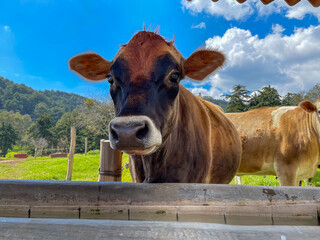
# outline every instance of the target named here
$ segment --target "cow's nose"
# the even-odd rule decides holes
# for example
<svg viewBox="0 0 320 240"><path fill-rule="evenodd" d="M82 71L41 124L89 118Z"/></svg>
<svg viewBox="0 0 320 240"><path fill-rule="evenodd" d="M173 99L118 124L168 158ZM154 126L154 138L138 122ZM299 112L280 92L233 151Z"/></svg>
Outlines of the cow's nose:
<svg viewBox="0 0 320 240"><path fill-rule="evenodd" d="M161 133L155 126L153 122L149 117L145 116L128 116L126 117L117 117L113 119L110 123L109 128L109 137L112 148L123 151L131 152L134 150L145 150L156 147L161 145L162 141Z"/></svg>
<svg viewBox="0 0 320 240"><path fill-rule="evenodd" d="M134 122L127 123L119 122L115 121L110 123L110 130L112 137L116 143L119 143L119 141L123 141L125 139L131 142L143 140L143 138L147 135L148 131L148 125L146 121Z"/></svg>

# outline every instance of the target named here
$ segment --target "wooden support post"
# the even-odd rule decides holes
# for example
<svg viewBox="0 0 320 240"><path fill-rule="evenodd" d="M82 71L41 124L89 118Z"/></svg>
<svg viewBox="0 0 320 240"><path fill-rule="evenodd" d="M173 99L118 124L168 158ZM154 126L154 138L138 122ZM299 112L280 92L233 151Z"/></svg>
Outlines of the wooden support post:
<svg viewBox="0 0 320 240"><path fill-rule="evenodd" d="M76 131L75 127L71 127L71 137L70 146L69 155L68 164L67 177L66 179L67 181L71 181L72 175L73 164L74 160L74 156L76 140Z"/></svg>
<svg viewBox="0 0 320 240"><path fill-rule="evenodd" d="M120 151L114 150L110 147L110 143L109 140L105 140L103 138L100 142L100 162L99 173L99 177L98 181L109 181L107 182L121 181L122 169L122 152Z"/></svg>
<svg viewBox="0 0 320 240"><path fill-rule="evenodd" d="M87 137L85 137L85 156L87 156Z"/></svg>

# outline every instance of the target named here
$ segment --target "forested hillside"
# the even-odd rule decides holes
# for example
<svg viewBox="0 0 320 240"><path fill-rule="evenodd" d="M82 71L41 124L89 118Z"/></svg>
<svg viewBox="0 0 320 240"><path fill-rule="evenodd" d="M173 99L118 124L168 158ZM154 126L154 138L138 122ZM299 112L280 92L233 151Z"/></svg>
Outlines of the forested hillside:
<svg viewBox="0 0 320 240"><path fill-rule="evenodd" d="M37 91L23 84L18 84L11 81L0 76L0 111L3 110L18 112L22 115L28 114L34 120L39 117L45 113L51 114L54 122L58 121L64 113L72 111L79 106L83 105L86 99L86 98L76 94L50 90L41 91Z"/></svg>

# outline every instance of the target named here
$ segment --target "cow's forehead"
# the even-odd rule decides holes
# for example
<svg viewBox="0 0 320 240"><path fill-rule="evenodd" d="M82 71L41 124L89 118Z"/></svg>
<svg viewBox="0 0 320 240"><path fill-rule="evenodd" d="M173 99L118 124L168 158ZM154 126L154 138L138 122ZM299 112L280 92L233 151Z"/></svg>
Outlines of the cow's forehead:
<svg viewBox="0 0 320 240"><path fill-rule="evenodd" d="M162 56L166 54L170 54L177 63L181 63L183 59L182 55L181 55L173 45L173 42L168 42L163 38L159 35L153 32L141 31L136 34L129 42L128 44L122 46L122 47L114 58L113 63L118 58L124 59L128 64L129 70L132 75L144 75L148 77L154 69L153 66L160 56Z"/></svg>

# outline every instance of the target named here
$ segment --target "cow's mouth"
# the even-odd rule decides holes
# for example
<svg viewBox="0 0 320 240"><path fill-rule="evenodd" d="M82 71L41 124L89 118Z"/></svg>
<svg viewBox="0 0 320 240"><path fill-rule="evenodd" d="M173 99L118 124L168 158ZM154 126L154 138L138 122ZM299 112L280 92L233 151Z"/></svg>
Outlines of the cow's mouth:
<svg viewBox="0 0 320 240"><path fill-rule="evenodd" d="M124 150L122 151L129 155L150 155L155 152L158 148L157 146L153 146L153 147L145 149L129 150Z"/></svg>

